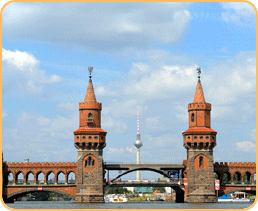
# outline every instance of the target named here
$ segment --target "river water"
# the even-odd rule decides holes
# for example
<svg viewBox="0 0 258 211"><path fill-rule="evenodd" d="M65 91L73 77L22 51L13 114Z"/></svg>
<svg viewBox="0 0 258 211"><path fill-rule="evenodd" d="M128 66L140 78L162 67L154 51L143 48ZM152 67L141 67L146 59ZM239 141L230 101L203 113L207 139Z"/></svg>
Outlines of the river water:
<svg viewBox="0 0 258 211"><path fill-rule="evenodd" d="M108 202L110 203L96 204L78 204L71 201L58 201L54 202L50 201L20 201L13 203L7 203L6 205L11 208L18 209L241 209L248 208L252 206L253 202L245 202L247 203L239 202L227 202L221 203L223 202L209 204L203 203L198 204L184 203L177 203L169 201L148 201L134 202L118 203L114 203Z"/></svg>

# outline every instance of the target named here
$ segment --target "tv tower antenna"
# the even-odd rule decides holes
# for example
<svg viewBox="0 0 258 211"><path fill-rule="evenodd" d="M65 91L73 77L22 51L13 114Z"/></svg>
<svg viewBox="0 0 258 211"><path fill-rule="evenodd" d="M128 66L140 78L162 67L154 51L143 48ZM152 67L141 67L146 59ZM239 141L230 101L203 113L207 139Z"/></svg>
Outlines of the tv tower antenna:
<svg viewBox="0 0 258 211"><path fill-rule="evenodd" d="M135 140L134 145L137 149L137 164L140 164L140 147L142 147L142 145L143 145L141 140L140 139L139 124L139 105L137 105L137 127L136 142ZM137 171L137 180L140 180L140 173L141 172Z"/></svg>

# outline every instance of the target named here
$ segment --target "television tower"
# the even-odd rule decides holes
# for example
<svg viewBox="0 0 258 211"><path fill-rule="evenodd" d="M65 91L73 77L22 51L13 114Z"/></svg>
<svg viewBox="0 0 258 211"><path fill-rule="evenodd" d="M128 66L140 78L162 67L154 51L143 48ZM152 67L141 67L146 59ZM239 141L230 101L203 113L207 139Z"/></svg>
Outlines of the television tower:
<svg viewBox="0 0 258 211"><path fill-rule="evenodd" d="M140 147L142 147L142 144L143 146L141 139L140 141L139 125L139 105L137 105L137 127L136 142L135 140L134 145L137 149L137 164L140 164ZM140 173L141 172L137 171L137 180L140 180Z"/></svg>

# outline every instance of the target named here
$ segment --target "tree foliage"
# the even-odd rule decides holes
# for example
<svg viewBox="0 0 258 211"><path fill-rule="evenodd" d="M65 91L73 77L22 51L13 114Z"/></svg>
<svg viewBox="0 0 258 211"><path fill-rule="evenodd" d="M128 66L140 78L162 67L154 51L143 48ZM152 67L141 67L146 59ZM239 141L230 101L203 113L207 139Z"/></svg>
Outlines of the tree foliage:
<svg viewBox="0 0 258 211"><path fill-rule="evenodd" d="M107 191L106 190L106 194L122 194L131 193L131 191L128 191L126 188L122 187L109 187Z"/></svg>
<svg viewBox="0 0 258 211"><path fill-rule="evenodd" d="M163 187L153 187L152 190L153 188L153 192L157 190L158 191L161 193L165 193L165 188Z"/></svg>

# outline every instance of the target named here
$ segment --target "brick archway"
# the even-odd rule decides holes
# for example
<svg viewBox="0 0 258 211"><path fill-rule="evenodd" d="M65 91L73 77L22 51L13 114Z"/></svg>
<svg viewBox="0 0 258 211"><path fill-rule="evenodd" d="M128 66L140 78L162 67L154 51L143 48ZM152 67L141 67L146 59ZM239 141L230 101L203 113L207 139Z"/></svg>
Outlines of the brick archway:
<svg viewBox="0 0 258 211"><path fill-rule="evenodd" d="M14 199L19 197L25 194L35 192L52 192L61 194L65 195L70 198L74 200L76 196L71 193L69 193L65 191L56 189L48 188L44 188L44 190L38 190L38 187L33 187L35 188L22 189L15 191L9 194L7 194L7 198L8 200L10 199Z"/></svg>

